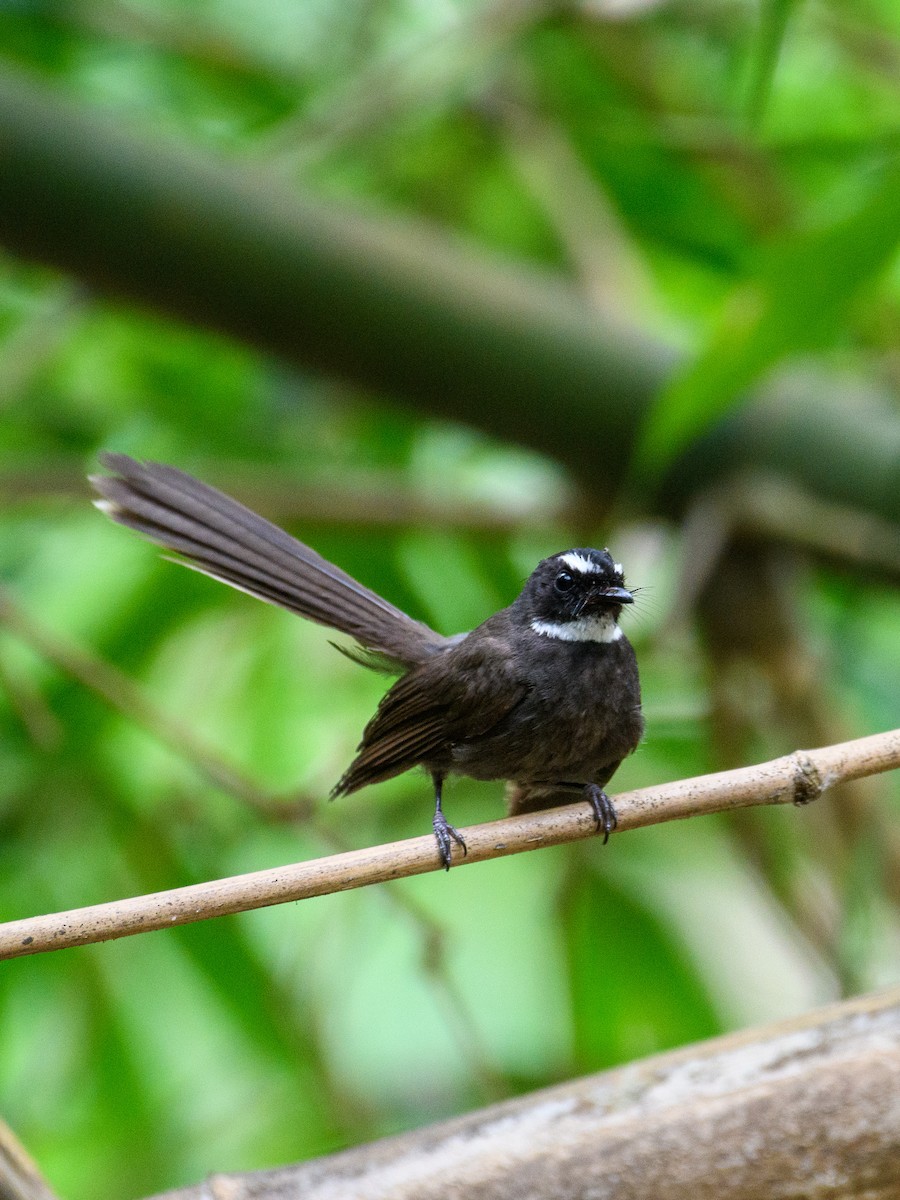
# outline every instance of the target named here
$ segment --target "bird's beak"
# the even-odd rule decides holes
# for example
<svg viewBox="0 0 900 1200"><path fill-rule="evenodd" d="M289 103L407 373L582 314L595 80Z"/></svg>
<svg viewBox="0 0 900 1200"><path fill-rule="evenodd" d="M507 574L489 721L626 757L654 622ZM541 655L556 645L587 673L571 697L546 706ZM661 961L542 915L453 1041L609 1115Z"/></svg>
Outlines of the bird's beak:
<svg viewBox="0 0 900 1200"><path fill-rule="evenodd" d="M631 592L624 588L618 587L611 587L595 593L591 596L592 604L597 605L622 605L634 603L634 598Z"/></svg>

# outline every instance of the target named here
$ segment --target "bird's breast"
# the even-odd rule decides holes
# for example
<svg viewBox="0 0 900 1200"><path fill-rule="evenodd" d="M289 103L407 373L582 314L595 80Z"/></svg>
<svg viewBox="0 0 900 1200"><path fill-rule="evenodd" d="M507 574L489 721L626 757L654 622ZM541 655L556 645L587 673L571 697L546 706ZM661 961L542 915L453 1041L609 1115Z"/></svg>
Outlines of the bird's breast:
<svg viewBox="0 0 900 1200"><path fill-rule="evenodd" d="M633 650L625 638L606 644L555 642L520 650L518 665L527 690L521 702L499 725L484 737L454 748L453 757L459 769L477 778L506 778L524 782L548 779L586 781L602 773L603 767L621 760L634 750L643 732L638 674Z"/></svg>

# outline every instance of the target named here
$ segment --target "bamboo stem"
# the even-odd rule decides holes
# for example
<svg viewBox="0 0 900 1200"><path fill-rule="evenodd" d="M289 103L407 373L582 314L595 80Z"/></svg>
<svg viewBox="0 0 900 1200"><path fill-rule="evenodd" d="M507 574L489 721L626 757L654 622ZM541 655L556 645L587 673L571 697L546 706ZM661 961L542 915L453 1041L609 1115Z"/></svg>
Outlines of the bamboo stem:
<svg viewBox="0 0 900 1200"><path fill-rule="evenodd" d="M425 836L189 886L11 922L0 925L0 960L99 942L439 870L441 865L432 836ZM620 832L672 820L754 805L810 802L836 784L900 767L900 729L814 750L800 751L766 763L629 792L615 798ZM464 830L469 855L456 861L455 867L595 836L596 826L587 805L577 805L488 822Z"/></svg>

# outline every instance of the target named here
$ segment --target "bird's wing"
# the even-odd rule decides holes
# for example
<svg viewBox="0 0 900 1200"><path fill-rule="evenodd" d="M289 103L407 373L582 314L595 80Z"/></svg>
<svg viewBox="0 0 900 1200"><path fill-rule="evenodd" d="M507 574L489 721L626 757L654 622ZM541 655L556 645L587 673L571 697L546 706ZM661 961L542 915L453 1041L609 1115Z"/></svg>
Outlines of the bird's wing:
<svg viewBox="0 0 900 1200"><path fill-rule="evenodd" d="M333 796L348 794L364 786L398 774L418 764L447 758L453 745L483 737L496 727L522 700L530 688L509 661L503 645L488 637L464 642L404 676L386 694L364 732L356 757L333 791Z"/></svg>
<svg viewBox="0 0 900 1200"><path fill-rule="evenodd" d="M103 454L100 462L115 474L92 477L91 482L102 498L97 505L113 519L180 555L190 567L266 601L295 612L311 620L351 635L373 659L357 658L367 665L391 665L395 671L423 662L453 643L421 623L417 622L296 539L221 492L172 467L154 463L140 463L122 454Z"/></svg>

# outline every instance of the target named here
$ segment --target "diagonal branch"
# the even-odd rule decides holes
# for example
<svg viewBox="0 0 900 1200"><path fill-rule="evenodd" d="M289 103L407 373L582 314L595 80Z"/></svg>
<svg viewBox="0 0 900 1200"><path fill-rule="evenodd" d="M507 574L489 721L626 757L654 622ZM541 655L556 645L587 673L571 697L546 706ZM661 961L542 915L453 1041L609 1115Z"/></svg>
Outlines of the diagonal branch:
<svg viewBox="0 0 900 1200"><path fill-rule="evenodd" d="M56 1195L41 1175L36 1165L10 1128L0 1120L0 1200L57 1200Z"/></svg>
<svg viewBox="0 0 900 1200"><path fill-rule="evenodd" d="M469 1200L645 1200L649 1197L682 1200L893 1200L900 1194L898 1127L900 1115L900 989L896 988L757 1029L734 1033L575 1080L429 1126L302 1163L243 1174L215 1174L201 1184L168 1192L151 1200L328 1200L351 1196L356 1200L439 1200L464 1196Z"/></svg>
<svg viewBox="0 0 900 1200"><path fill-rule="evenodd" d="M271 821L303 822L332 853L343 853L346 848L342 838L322 821L305 795L275 795L249 777L153 702L133 680L95 654L85 650L51 630L25 610L0 585L0 624L21 637L33 650L141 726L213 784ZM390 888L382 890L382 898L406 916L420 938L426 975L447 1018L447 1022L473 1077L479 1079L486 1095L496 1097L506 1093L492 1066L466 999L460 994L447 967L442 924L406 892ZM21 720L26 721L33 736L48 736L56 732L49 713L44 713L33 696L18 696ZM2 1165L0 1161L0 1200L8 1200L2 1188ZM3 661L0 657L0 686L4 685ZM2 1128L0 1124L0 1159L2 1155ZM8 681L13 688L17 681Z"/></svg>
<svg viewBox="0 0 900 1200"><path fill-rule="evenodd" d="M441 869L433 838L429 836L338 854L310 861L50 915L28 918L0 925L0 960L94 943L310 897L319 896ZM615 798L621 831L677 819L754 805L810 802L836 784L900 767L900 731L896 730L811 751L802 751L758 765L626 793ZM468 855L461 863L470 864L538 848L588 838L597 831L587 805L578 805L499 820L466 829Z"/></svg>
<svg viewBox="0 0 900 1200"><path fill-rule="evenodd" d="M408 401L424 412L462 422L560 459L608 501L625 476L636 436L656 394L668 382L680 356L669 346L592 311L561 277L492 260L420 224L375 218L288 191L270 176L227 168L194 153L140 141L9 68L0 71L0 239L7 250L74 273L91 286L238 338L290 361ZM641 495L640 506L670 517L696 489L742 468L781 473L818 497L894 521L900 518L900 420L883 393L842 379L795 374L772 383L681 455L659 496Z"/></svg>
<svg viewBox="0 0 900 1200"><path fill-rule="evenodd" d="M223 759L183 724L152 703L137 684L118 668L61 637L33 618L4 587L0 586L0 625L18 635L39 654L104 699L112 706L155 734L171 749L183 757L214 785L262 812L270 813L278 807L261 787L237 768ZM297 805L291 809L291 816L297 815Z"/></svg>

